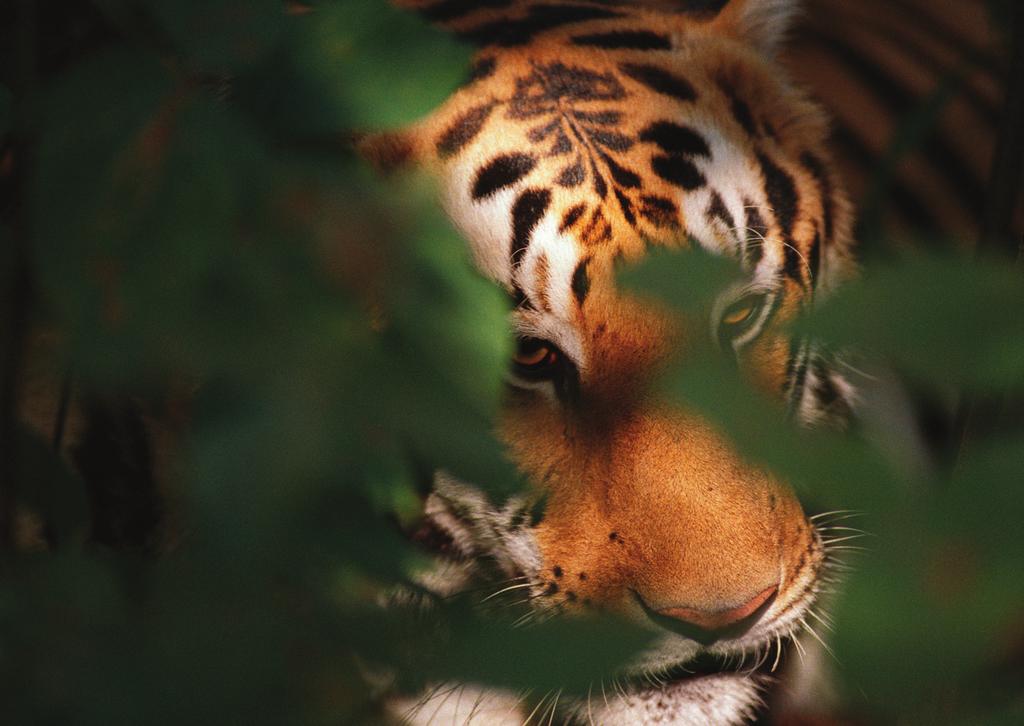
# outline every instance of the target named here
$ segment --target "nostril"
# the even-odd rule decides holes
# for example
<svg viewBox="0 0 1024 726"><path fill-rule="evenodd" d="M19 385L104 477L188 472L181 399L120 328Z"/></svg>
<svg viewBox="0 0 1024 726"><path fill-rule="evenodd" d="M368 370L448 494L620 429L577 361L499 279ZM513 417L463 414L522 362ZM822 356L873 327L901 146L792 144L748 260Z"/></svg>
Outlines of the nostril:
<svg viewBox="0 0 1024 726"><path fill-rule="evenodd" d="M778 591L777 585L772 585L738 606L719 610L702 609L689 607L673 607L663 608L656 611L651 610L641 601L647 614L660 625L705 644L709 644L723 637L736 636L750 628L770 606Z"/></svg>

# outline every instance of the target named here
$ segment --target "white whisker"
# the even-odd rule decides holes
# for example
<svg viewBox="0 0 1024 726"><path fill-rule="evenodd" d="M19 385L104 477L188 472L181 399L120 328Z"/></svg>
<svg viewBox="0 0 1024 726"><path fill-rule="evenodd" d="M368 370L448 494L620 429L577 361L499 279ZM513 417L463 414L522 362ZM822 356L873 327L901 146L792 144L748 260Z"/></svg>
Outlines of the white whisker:
<svg viewBox="0 0 1024 726"><path fill-rule="evenodd" d="M776 633L775 641L777 647L776 651L776 655L771 668L771 672L774 673L779 664L781 657L783 648L780 634Z"/></svg>

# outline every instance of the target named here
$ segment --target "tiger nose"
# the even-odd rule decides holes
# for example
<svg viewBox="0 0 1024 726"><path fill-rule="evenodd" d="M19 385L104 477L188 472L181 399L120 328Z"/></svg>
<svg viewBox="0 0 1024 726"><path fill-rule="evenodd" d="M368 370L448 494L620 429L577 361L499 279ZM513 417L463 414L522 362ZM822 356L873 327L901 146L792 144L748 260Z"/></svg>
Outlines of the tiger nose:
<svg viewBox="0 0 1024 726"><path fill-rule="evenodd" d="M656 622L672 630L705 644L709 644L723 637L734 637L741 634L750 628L770 606L778 591L778 585L772 585L739 606L718 610L702 609L687 607L667 607L654 612Z"/></svg>

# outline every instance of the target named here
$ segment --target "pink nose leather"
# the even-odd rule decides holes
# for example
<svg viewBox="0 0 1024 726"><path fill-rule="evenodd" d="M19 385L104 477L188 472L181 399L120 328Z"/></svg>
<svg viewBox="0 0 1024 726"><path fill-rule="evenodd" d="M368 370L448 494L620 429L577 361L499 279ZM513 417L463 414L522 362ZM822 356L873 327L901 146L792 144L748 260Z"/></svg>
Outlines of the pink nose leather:
<svg viewBox="0 0 1024 726"><path fill-rule="evenodd" d="M752 615L777 593L778 587L774 585L757 594L752 599L737 607L718 611L713 611L682 607L671 607L656 611L659 615L675 619L704 631L713 632L726 629L744 620Z"/></svg>

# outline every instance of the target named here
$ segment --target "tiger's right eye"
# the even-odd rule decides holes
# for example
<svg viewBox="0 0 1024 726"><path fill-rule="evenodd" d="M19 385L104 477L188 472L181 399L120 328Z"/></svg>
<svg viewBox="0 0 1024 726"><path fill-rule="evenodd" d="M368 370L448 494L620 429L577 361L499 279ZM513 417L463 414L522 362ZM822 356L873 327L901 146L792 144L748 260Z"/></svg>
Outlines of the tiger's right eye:
<svg viewBox="0 0 1024 726"><path fill-rule="evenodd" d="M738 307L730 308L722 318L721 324L726 325L738 325L746 321L753 313L755 309L755 304L751 302L748 304L744 304Z"/></svg>
<svg viewBox="0 0 1024 726"><path fill-rule="evenodd" d="M719 335L732 338L743 333L754 321L756 314L760 311L766 300L766 296L762 294L748 294L728 306L721 314L719 321Z"/></svg>

